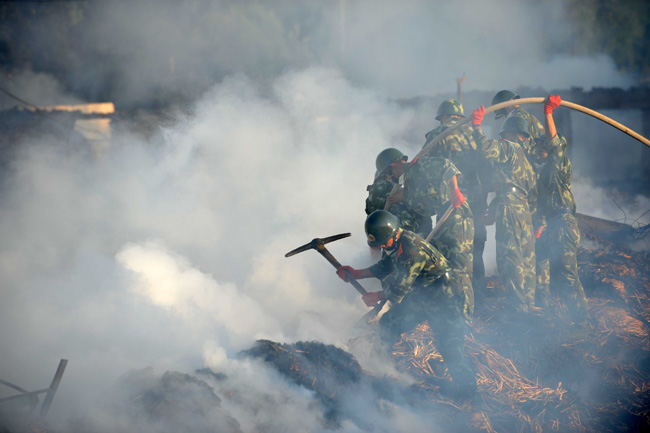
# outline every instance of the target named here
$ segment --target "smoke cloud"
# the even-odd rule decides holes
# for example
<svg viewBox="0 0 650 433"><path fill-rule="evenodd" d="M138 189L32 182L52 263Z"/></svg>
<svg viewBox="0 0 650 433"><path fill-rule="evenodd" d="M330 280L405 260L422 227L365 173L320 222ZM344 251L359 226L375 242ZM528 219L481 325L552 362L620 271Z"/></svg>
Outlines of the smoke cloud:
<svg viewBox="0 0 650 433"><path fill-rule="evenodd" d="M3 349L0 377L30 390L47 387L60 357L71 360L51 411L51 420L63 425L80 417L99 431L128 430L125 420L106 415L101 398L125 372L150 366L159 374L169 370L189 372L206 365L228 376L214 388L225 394L239 389L237 398L222 399L222 410L238 422L243 431L270 424L268 431L321 431L323 419L313 405L313 395L256 362L237 359L237 353L262 337L286 343L310 339L344 347L358 318L367 311L355 290L338 279L332 267L314 250L286 259L283 254L316 238L350 231L353 236L327 246L341 263L361 267L373 263L363 235L365 189L375 172L374 157L385 147L397 147L412 157L424 144L407 139L417 113L394 102L393 98L449 91L464 72L467 89L513 88L519 86L628 85L631 79L615 71L609 59L548 56L546 47L569 32L557 6L545 9L533 3L437 2L413 1L398 7L394 2L278 3L272 8L254 2L91 2L86 14L91 26L80 29L83 50L61 53L70 74L62 84L39 72L16 72L8 79L16 93L34 104L76 103L64 90L85 95L89 103L109 97L128 107L152 103L179 90L193 98L190 110L146 140L127 124L115 125L110 147L100 155L46 139L19 143L17 154L3 180L0 201L0 280L0 344ZM382 416L359 399L350 403L377 416L370 424L379 431L431 431L434 419L396 406ZM541 23L540 14L554 19L558 32L549 32ZM343 424L342 431L360 431L358 424ZM485 261L492 264L493 250L489 243ZM363 282L367 290L378 290L378 284ZM575 191L579 205L586 193ZM33 39L47 47L41 35Z"/></svg>

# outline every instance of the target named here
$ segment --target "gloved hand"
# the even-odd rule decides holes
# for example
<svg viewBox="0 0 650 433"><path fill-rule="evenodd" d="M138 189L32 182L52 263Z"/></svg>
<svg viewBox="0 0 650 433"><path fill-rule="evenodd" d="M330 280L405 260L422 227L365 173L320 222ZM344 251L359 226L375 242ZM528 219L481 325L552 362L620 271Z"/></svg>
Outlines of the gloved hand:
<svg viewBox="0 0 650 433"><path fill-rule="evenodd" d="M349 266L340 266L336 271L337 275L345 282L349 282L348 273L355 279L359 279L361 274L361 270L355 269Z"/></svg>
<svg viewBox="0 0 650 433"><path fill-rule="evenodd" d="M559 95L553 96L555 95L549 95L544 102L544 113L547 114L551 113L554 109L559 107L561 103L561 99Z"/></svg>
<svg viewBox="0 0 650 433"><path fill-rule="evenodd" d="M473 126L480 126L484 117L485 113L485 108L482 104L482 106L478 108L473 110L471 114L471 121Z"/></svg>
<svg viewBox="0 0 650 433"><path fill-rule="evenodd" d="M543 225L537 228L535 232L535 238L538 239L541 237L544 227Z"/></svg>
<svg viewBox="0 0 650 433"><path fill-rule="evenodd" d="M451 194L451 201L454 207L459 208L466 200L464 196L461 192L459 188L456 188Z"/></svg>
<svg viewBox="0 0 650 433"><path fill-rule="evenodd" d="M386 299L383 291L379 291L375 292L368 292L362 295L362 299L367 306L370 307L374 307L377 303Z"/></svg>

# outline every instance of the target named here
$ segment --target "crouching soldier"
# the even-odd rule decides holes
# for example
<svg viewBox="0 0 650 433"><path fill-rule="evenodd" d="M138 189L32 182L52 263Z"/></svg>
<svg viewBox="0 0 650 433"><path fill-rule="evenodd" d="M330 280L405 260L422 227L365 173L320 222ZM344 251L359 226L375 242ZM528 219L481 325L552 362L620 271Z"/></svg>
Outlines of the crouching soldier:
<svg viewBox="0 0 650 433"><path fill-rule="evenodd" d="M426 320L435 337L435 344L443 359L452 379L451 395L466 398L476 394L476 381L474 372L464 352L464 339L468 331L467 319L462 312L467 310L467 298L456 294L451 290L448 281L454 275L450 275L447 261L438 250L416 234L400 227L399 219L388 211L378 210L367 216L365 227L368 243L371 247L381 247L385 253L381 260L369 268L355 269L349 266L341 266L336 273L346 282L348 273L356 279L375 277L381 280L383 291L365 293L362 297L367 306L373 306L387 298L391 303L391 308L379 319L379 332L386 351L390 355L393 347L401 338L401 334L411 330Z"/></svg>
<svg viewBox="0 0 650 433"><path fill-rule="evenodd" d="M567 141L557 133L552 113L553 109L559 107L561 100L559 96L549 96L544 103L546 139L538 141L536 152L538 162L542 165L538 180L538 206L536 226L536 233L540 234L538 252L550 262L550 286L565 302L574 320L581 321L587 317L587 299L578 274L576 253L580 238L578 226L575 216L576 205L571 190L572 166L566 154Z"/></svg>

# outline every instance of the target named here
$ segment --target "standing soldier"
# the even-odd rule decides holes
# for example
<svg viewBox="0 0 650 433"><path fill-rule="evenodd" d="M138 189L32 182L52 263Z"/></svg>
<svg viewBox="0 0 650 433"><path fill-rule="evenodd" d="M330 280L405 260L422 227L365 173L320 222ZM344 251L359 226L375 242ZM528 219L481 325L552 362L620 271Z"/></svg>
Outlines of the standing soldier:
<svg viewBox="0 0 650 433"><path fill-rule="evenodd" d="M474 228L472 210L458 186L458 178L461 174L451 161L437 157L419 157L407 165L403 164L400 168L404 174L404 189L394 196L389 196L387 201L391 203L403 203L409 214L414 216L418 220L430 220L433 215L443 216L451 204L455 207L447 219L443 222L435 235L430 241L448 260L453 274L450 283L452 290L460 296L468 296L466 316L471 318L474 308L474 297L472 285Z"/></svg>
<svg viewBox="0 0 650 433"><path fill-rule="evenodd" d="M475 297L480 297L485 286L484 280L485 274L483 255L487 234L483 216L487 208L487 197L488 189L486 179L489 179L490 166L484 156L479 150L473 136L473 126L465 124L443 138L429 151L429 155L445 158L451 161L463 175L459 179L459 188L466 197L474 217L473 260L472 284ZM442 122L440 126L426 134L427 144L446 129L456 124L465 117L463 107L458 101L452 99L443 101L438 108L436 119Z"/></svg>
<svg viewBox="0 0 650 433"><path fill-rule="evenodd" d="M519 116L525 119L527 123L527 131L529 136L522 145L528 156L530 161L534 160L534 151L535 139L544 136L544 127L540 121L526 110L517 105L514 106L500 109L495 112L495 119L499 119L505 117ZM512 100L520 99L520 95L516 94L509 90L501 90L495 94L492 100L492 105Z"/></svg>
<svg viewBox="0 0 650 433"><path fill-rule="evenodd" d="M501 133L502 140L490 140L483 134L480 126L486 109L482 106L472 111L472 123L475 128L474 137L480 149L494 166L496 196L489 206L489 210L496 218L497 266L507 291L510 295L515 311L526 312L535 305L535 243L531 216L536 202L536 176L521 144L529 135L525 119L517 116L508 118L504 124Z"/></svg>
<svg viewBox="0 0 650 433"><path fill-rule="evenodd" d="M385 210L377 210L367 217L364 227L370 247L381 247L385 253L381 260L369 268L355 269L349 266L341 266L336 272L344 281L348 280L346 271L355 279L375 277L381 280L383 291L365 293L362 297L367 306L374 306L380 301L387 299L391 302L391 308L379 319L379 334L389 357L393 347L400 339L402 333L407 332L426 320L434 334L436 347L441 354L452 379L451 391L455 396L470 397L476 393L476 383L475 374L464 354L464 339L468 332L468 325L462 313L466 299L453 293L448 283L449 266L446 259L438 250L416 234L400 227L398 218Z"/></svg>
<svg viewBox="0 0 650 433"><path fill-rule="evenodd" d="M550 280L552 289L564 299L575 321L582 321L587 315L587 299L578 274L576 253L580 238L580 234L575 216L576 205L571 190L572 166L565 153L567 144L566 140L557 133L552 113L553 109L559 107L562 99L558 96L548 96L544 103L546 139L538 141L536 152L539 163L543 164L538 180L538 205L536 227L541 236L537 243L541 245L537 252L550 261Z"/></svg>
<svg viewBox="0 0 650 433"><path fill-rule="evenodd" d="M527 111L516 104L515 106L501 109L495 112L495 118L518 116L526 120L528 127L529 138L522 143L530 163L535 170L535 154L536 140L545 138L545 132L544 127L538 119ZM541 294L548 293L550 280L549 267L548 259L541 255L537 254L537 241L536 244L536 293L538 297ZM519 99L520 96L509 90L501 90L495 94L492 100L492 105L498 104L506 101ZM548 306L548 299L543 296L537 298L536 303L540 306ZM538 239L540 234L535 232L536 239ZM533 214L534 219L538 218Z"/></svg>

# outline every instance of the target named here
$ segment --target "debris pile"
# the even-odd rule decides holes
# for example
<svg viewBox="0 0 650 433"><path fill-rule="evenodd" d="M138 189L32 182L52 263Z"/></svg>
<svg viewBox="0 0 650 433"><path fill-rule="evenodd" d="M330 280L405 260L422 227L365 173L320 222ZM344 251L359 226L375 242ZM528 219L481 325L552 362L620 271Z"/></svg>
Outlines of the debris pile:
<svg viewBox="0 0 650 433"><path fill-rule="evenodd" d="M483 303L477 307L471 336L466 343L466 350L475 363L479 390L478 398L470 402L456 402L440 394L440 386L432 385L450 380L439 353L435 350L435 339L425 323L403 337L395 347L393 355L398 368L414 377L419 391L404 400L427 399L432 403L447 401L448 406L436 406L436 411L445 409L466 417L465 431L508 432L530 431L534 432L559 431L603 432L643 431L650 428L650 293L650 263L646 254L631 251L607 240L594 250L581 248L579 252L580 275L589 299L590 317L582 323L572 323L561 300L553 299L550 307L515 317L502 314L504 291L498 279L490 279ZM339 384L349 374L341 363L328 373L340 375ZM301 375L293 375L295 383L305 383ZM277 360L264 356L266 360L277 366ZM320 347L318 356L321 360L326 353ZM360 374L356 363L351 362L355 367L355 378ZM302 352L313 350L303 343ZM440 417L441 422L454 416ZM291 377L291 368L284 373Z"/></svg>

